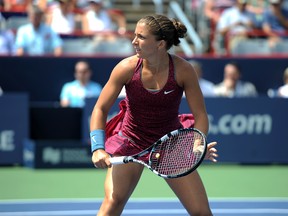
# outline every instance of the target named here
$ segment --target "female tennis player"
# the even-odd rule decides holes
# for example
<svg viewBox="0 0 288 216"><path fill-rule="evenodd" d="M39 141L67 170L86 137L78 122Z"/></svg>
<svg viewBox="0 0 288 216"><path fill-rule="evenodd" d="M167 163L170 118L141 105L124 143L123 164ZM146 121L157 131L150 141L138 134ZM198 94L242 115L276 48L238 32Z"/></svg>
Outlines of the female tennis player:
<svg viewBox="0 0 288 216"><path fill-rule="evenodd" d="M143 169L143 165L133 163L111 166L110 157L115 156L133 155L147 148L164 135L173 130L184 127L194 127L207 134L209 128L205 104L197 79L197 76L191 64L179 56L170 54L168 51L173 45L178 46L181 38L185 37L187 28L180 22L162 15L155 15L142 17L137 23L135 30L135 36L132 42L135 49L136 54L121 61L114 68L96 103L92 113L90 125L91 148L93 153L92 162L98 168L108 168L105 184L105 197L98 213L98 216L121 215L126 203L134 190L141 176ZM190 215L212 215L205 189L197 170L181 178L165 179L168 184L182 203ZM121 103L121 112L106 125L106 121L109 110L117 98L124 85L126 90L126 97ZM177 111L184 91L192 114L179 116ZM217 152L215 148L216 142L208 143L206 158L216 163Z"/></svg>

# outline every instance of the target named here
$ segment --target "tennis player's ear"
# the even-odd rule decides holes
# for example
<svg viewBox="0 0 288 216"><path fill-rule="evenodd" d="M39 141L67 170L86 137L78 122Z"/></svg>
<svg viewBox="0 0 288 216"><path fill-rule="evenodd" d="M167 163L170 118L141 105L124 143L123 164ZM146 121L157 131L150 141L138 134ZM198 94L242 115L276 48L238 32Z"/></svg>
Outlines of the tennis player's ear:
<svg viewBox="0 0 288 216"><path fill-rule="evenodd" d="M164 40L160 40L158 44L158 49L163 49L161 48L165 47L165 41Z"/></svg>

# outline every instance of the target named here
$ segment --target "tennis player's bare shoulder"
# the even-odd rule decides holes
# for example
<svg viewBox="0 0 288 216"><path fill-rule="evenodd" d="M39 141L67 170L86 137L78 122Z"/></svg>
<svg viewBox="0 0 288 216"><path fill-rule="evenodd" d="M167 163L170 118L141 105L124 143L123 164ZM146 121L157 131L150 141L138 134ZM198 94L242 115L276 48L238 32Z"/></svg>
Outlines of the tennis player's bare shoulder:
<svg viewBox="0 0 288 216"><path fill-rule="evenodd" d="M134 71L136 67L138 60L139 59L135 56L130 56L132 57L128 57L120 61L114 68L112 72L112 77L116 78L116 79L124 81L122 82L124 83L128 83L131 79L133 77Z"/></svg>
<svg viewBox="0 0 288 216"><path fill-rule="evenodd" d="M117 65L117 69L121 70L122 71L129 72L127 73L131 72L133 73L139 59L135 54L134 56L128 57L120 61Z"/></svg>
<svg viewBox="0 0 288 216"><path fill-rule="evenodd" d="M193 79L197 78L195 76L196 74L193 67L192 67L190 63L181 57L174 55L173 56L174 68L176 76L176 79L177 81L180 86L183 86L184 83L192 79Z"/></svg>
<svg viewBox="0 0 288 216"><path fill-rule="evenodd" d="M177 70L181 70L179 71L190 69L192 68L190 64L183 58L179 56L175 55L171 55L174 63L174 65L176 69Z"/></svg>
<svg viewBox="0 0 288 216"><path fill-rule="evenodd" d="M171 55L173 60L175 71L177 75L177 76L181 76L181 77L185 76L186 73L190 73L194 71L194 70L190 63L183 58L176 55Z"/></svg>

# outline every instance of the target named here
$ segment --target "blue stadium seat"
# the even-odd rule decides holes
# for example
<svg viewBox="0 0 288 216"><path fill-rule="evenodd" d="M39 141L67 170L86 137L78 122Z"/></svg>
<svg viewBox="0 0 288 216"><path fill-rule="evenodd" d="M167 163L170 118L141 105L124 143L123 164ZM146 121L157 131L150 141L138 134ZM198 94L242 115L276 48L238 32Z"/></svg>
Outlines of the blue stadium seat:
<svg viewBox="0 0 288 216"><path fill-rule="evenodd" d="M270 49L268 45L267 39L247 39L239 41L235 47L231 50L231 54L241 55L250 54L262 54L266 55L271 53Z"/></svg>
<svg viewBox="0 0 288 216"><path fill-rule="evenodd" d="M90 38L66 38L64 39L63 40L63 53L66 54L91 54L95 53L95 48L93 42Z"/></svg>
<svg viewBox="0 0 288 216"><path fill-rule="evenodd" d="M122 55L132 55L134 52L134 50L130 40L124 38L120 38L114 41L102 41L98 42L90 38L83 37L80 37L76 38L63 38L63 53L66 54L96 54L117 55L115 56Z"/></svg>
<svg viewBox="0 0 288 216"><path fill-rule="evenodd" d="M285 39L283 40L276 45L272 50L272 53L279 54L288 54L288 39Z"/></svg>

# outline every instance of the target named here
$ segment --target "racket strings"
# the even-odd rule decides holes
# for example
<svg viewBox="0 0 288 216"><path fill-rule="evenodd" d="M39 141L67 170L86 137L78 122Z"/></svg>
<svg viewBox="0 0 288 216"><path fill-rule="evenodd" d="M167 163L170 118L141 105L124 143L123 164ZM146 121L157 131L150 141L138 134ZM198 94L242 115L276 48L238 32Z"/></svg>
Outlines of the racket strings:
<svg viewBox="0 0 288 216"><path fill-rule="evenodd" d="M183 131L183 132L173 135L167 139L157 145L153 152L153 154L150 158L150 166L159 173L166 175L178 175L186 172L194 168L195 165L201 160L204 150L204 141L201 135L193 131Z"/></svg>

